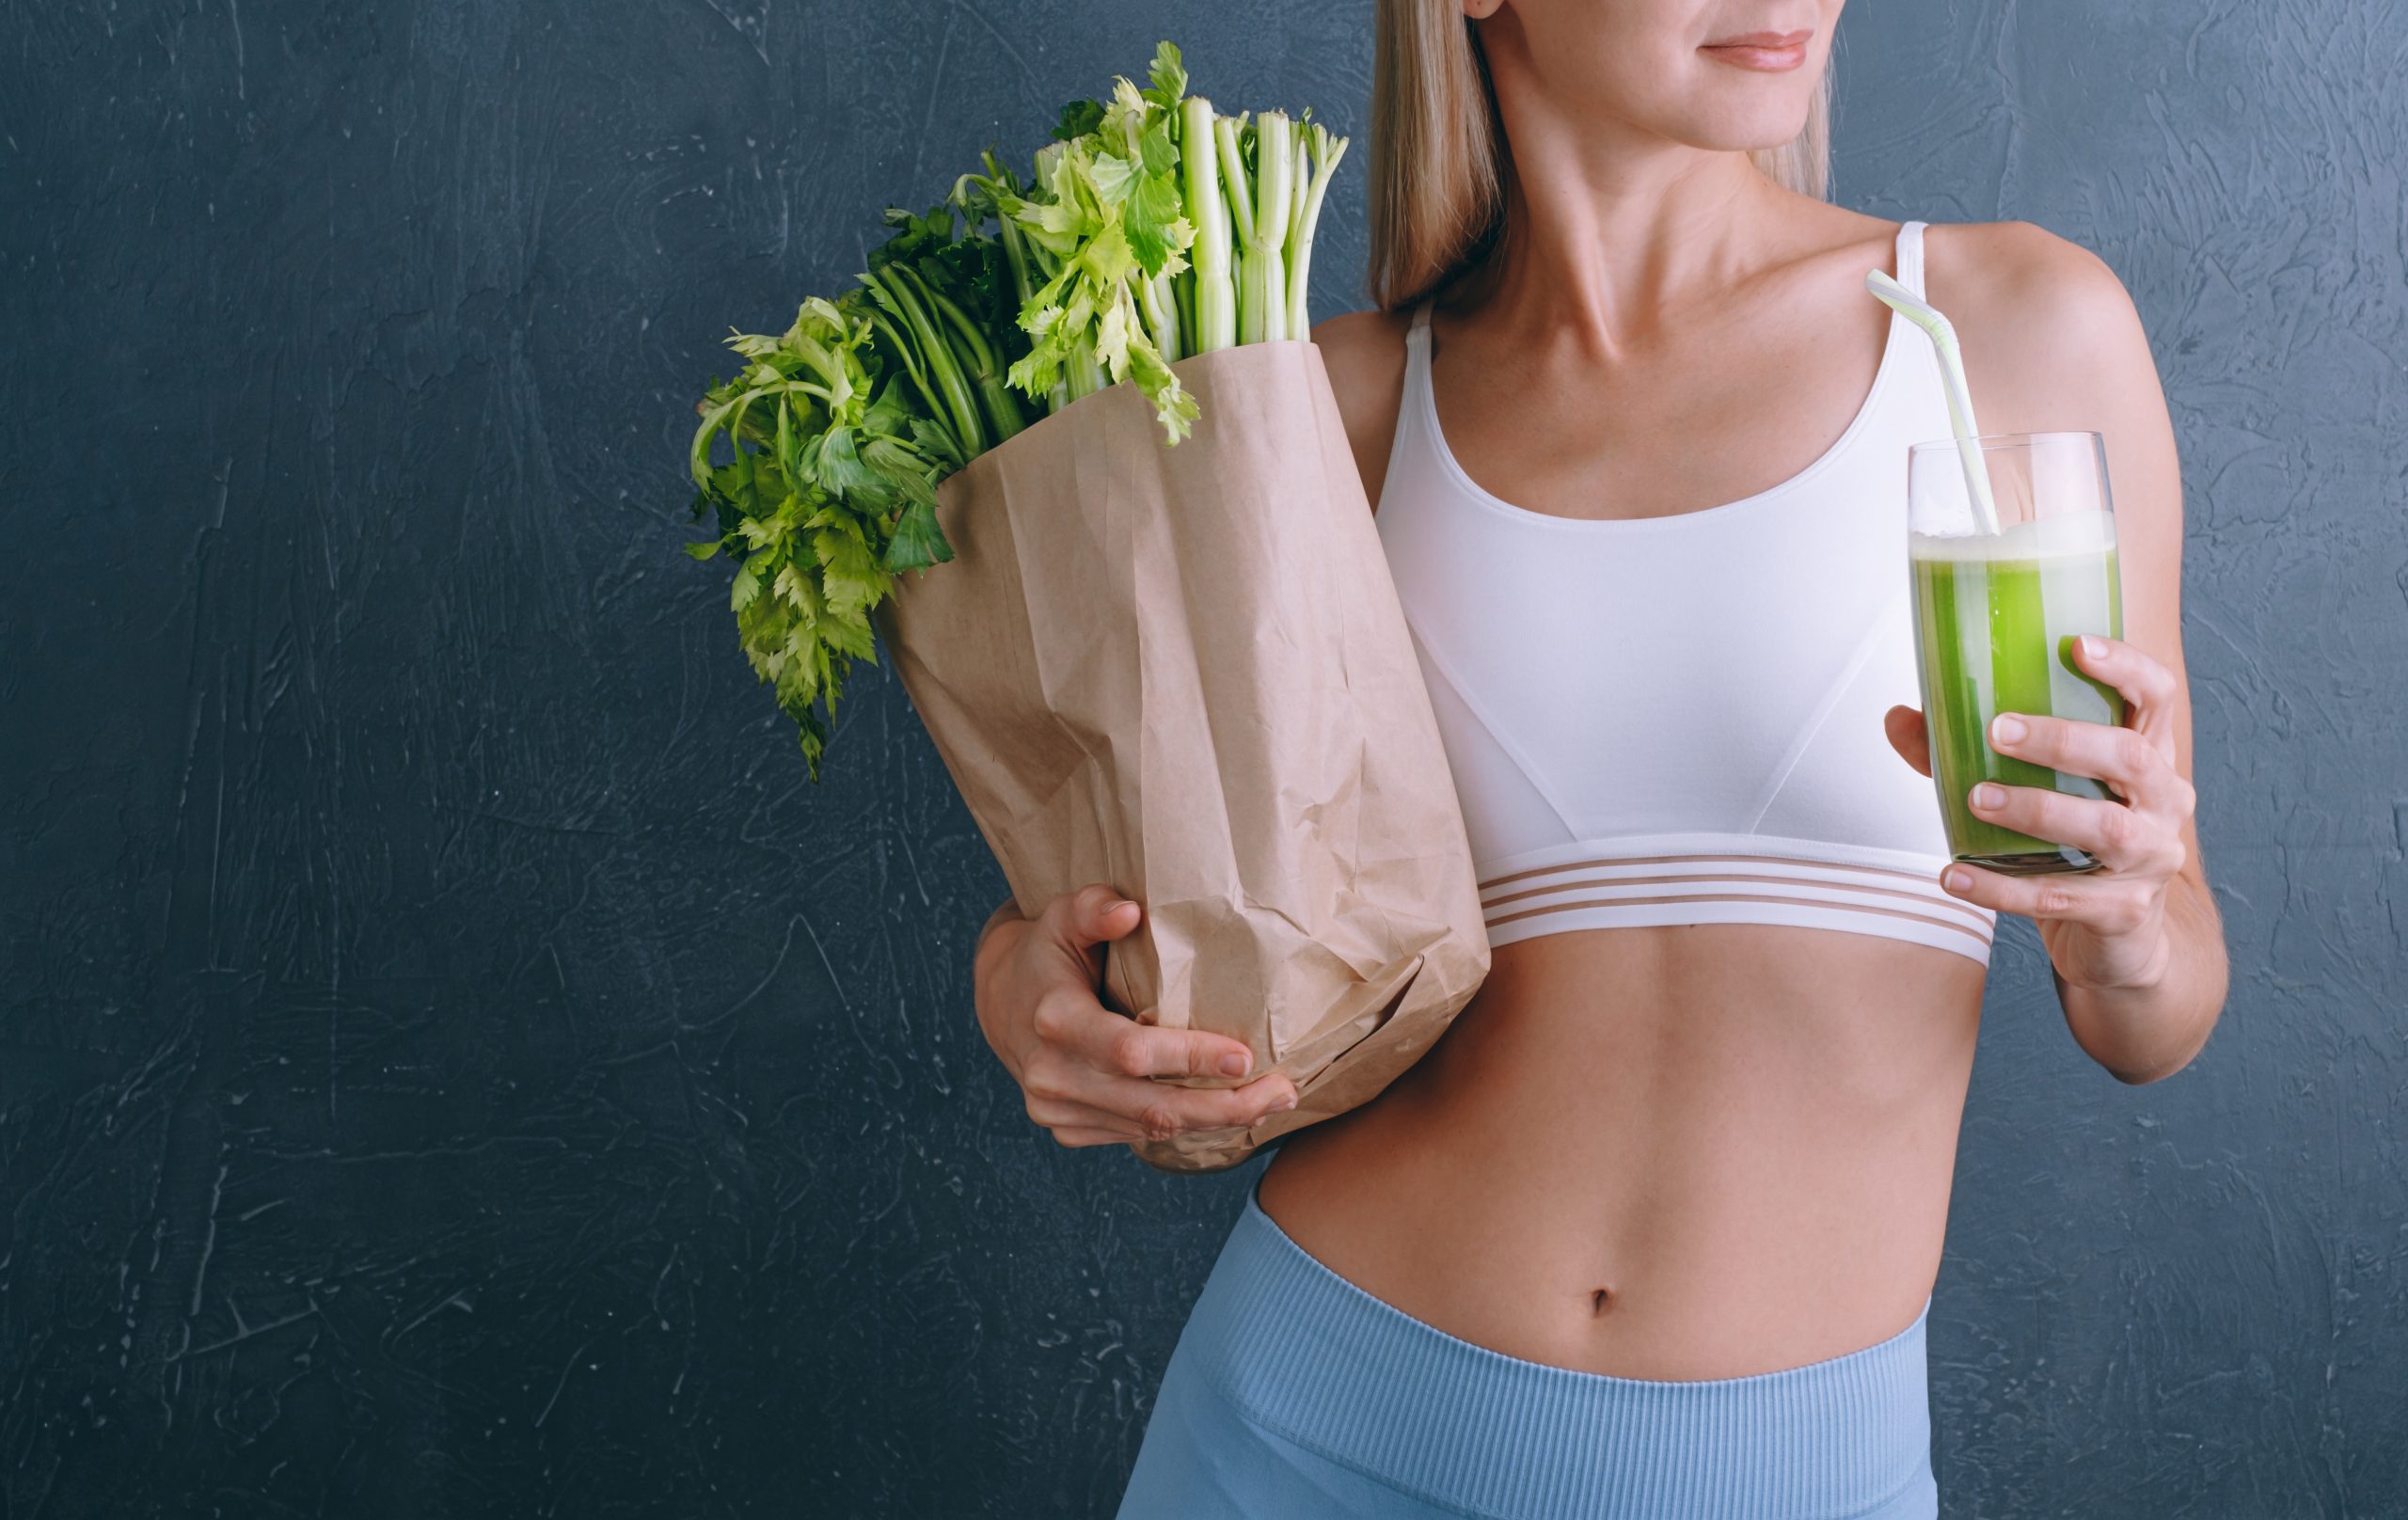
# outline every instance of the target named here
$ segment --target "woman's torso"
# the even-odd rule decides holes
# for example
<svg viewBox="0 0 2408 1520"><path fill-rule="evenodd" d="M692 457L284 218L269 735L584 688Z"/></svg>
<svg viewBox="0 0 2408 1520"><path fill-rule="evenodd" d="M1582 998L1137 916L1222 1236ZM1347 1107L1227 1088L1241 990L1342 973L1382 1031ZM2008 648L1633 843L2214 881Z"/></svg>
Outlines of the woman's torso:
<svg viewBox="0 0 2408 1520"><path fill-rule="evenodd" d="M1931 358L1900 324L1848 323L1799 297L1834 292L1834 272L1890 265L1889 247L1872 242L1807 258L1754 297L1786 320L1703 320L1595 398L1482 354L1475 328L1406 336L1394 331L1380 524L1463 797L1495 945L1492 975L1437 1048L1370 1106L1288 1141L1261 1183L1262 1207L1308 1251L1375 1295L1465 1339L1529 1359L1630 1377L1693 1378L1748 1374L1834 1356L1883 1339L1915 1319L1936 1275L1989 926L1929 887L1941 846L1928 784L1886 747L1879 713L1915 699L1904 584L1904 445L1948 431ZM1568 480L1594 482L1587 522L1515 505ZM1919 238L1897 240L1900 275L1918 274Z"/></svg>

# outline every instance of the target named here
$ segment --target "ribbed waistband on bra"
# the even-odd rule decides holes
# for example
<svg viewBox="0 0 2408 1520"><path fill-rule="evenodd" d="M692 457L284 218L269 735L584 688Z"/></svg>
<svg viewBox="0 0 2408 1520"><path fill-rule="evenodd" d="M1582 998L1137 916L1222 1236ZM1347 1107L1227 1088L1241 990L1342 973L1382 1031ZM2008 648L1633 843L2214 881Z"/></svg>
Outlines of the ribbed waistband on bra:
<svg viewBox="0 0 2408 1520"><path fill-rule="evenodd" d="M1936 881L1945 859L1765 836L1688 834L1573 843L1478 863L1478 880L1485 919L1491 930L1553 915L1584 913L1586 923L1618 915L1632 922L1677 919L1680 915L1649 910L1717 903L1853 914L1917 924L1941 932L1977 958L1986 955L1994 932L1995 913L1948 895Z"/></svg>

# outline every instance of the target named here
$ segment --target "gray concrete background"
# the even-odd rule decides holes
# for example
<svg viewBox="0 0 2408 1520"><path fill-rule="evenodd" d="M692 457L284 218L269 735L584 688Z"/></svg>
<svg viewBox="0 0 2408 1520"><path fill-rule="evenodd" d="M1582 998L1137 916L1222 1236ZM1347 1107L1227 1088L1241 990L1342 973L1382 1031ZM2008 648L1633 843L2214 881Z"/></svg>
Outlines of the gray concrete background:
<svg viewBox="0 0 2408 1520"><path fill-rule="evenodd" d="M758 326L851 272L886 200L928 201L981 145L1031 149L1057 105L1178 37L1205 92L1365 124L1370 5L770 0L0 0L0 1516L1104 1515L1179 1327L1249 1174L1171 1180L1111 1153L1062 1154L1029 1128L969 1017L966 952L1002 882L894 684L865 672L818 789L735 648L720 578L680 560L688 405L730 323ZM2231 1011L2197 1066L2160 1087L2123 1090L2071 1047L2027 928L1999 954L1933 1323L1937 1455L1951 1516L2327 1517L2408 1515L2408 1042L2401 1026L2408 805L2400 672L2408 667L2406 29L2369 0L1856 0L1842 29L1839 198L1887 216L2033 219L2103 253L2133 289L2167 380L2189 486L2188 638L2198 713L2201 828L2236 959ZM1321 309L1343 305L1363 255L1359 160L1325 220Z"/></svg>

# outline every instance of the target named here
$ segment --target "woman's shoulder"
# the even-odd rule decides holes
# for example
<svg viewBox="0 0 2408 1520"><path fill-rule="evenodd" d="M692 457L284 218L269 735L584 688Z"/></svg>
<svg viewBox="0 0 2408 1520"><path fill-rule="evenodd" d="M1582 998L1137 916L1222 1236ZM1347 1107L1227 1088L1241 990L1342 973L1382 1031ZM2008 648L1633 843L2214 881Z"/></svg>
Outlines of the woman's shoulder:
<svg viewBox="0 0 2408 1520"><path fill-rule="evenodd" d="M1319 346L1368 498L1377 506L1402 395L1406 364L1404 338L1410 326L1410 314L1370 309L1330 317L1313 326L1313 341Z"/></svg>
<svg viewBox="0 0 2408 1520"><path fill-rule="evenodd" d="M2147 394L2156 390L2154 359L2133 301L2116 274L2099 254L2027 221L1933 226L1925 233L1925 290L1934 305L1949 315L1961 341L1983 427L1989 432L2024 432L2083 425L2079 419L2124 403L2137 387Z"/></svg>
<svg viewBox="0 0 2408 1520"><path fill-rule="evenodd" d="M2100 256L2074 242L2026 221L1931 226L1925 232L1926 284L1935 303L1953 312L1961 308L1968 318L2006 325L2038 325L2054 337L2077 336L2102 321L2132 314L2132 302L2121 280Z"/></svg>

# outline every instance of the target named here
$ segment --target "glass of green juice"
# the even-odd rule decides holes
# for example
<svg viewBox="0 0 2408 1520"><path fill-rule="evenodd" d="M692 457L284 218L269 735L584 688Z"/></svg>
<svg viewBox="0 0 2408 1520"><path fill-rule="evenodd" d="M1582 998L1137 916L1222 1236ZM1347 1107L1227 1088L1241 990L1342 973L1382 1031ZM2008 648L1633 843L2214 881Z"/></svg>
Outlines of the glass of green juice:
<svg viewBox="0 0 2408 1520"><path fill-rule="evenodd" d="M2122 638L2115 534L2103 442L2096 432L1988 435L1972 440L1990 484L1998 531L1981 520L1970 495L1967 455L1955 438L1909 447L1909 560L1920 678L1933 773L1953 859L2017 876L2088 871L2099 863L2083 850L2025 835L1972 814L1968 793L1982 782L2054 790L2084 799L2112 800L2100 782L1997 753L1988 740L1990 720L2004 711L2121 726L2126 714L2119 692L2083 674L2073 659L2073 641L2083 634Z"/></svg>

